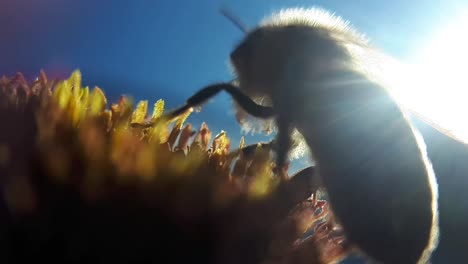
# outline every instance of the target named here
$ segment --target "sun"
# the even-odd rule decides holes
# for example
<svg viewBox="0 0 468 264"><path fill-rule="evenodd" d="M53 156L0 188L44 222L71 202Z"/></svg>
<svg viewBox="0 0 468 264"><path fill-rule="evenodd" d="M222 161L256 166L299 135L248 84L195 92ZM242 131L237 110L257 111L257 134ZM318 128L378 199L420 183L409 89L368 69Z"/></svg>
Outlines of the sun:
<svg viewBox="0 0 468 264"><path fill-rule="evenodd" d="M463 141L468 142L468 33L468 10L455 19L440 31L435 33L433 38L418 51L411 63L389 66L392 73L392 91L394 95L401 103L405 107L436 124ZM399 78L394 78L396 73Z"/></svg>

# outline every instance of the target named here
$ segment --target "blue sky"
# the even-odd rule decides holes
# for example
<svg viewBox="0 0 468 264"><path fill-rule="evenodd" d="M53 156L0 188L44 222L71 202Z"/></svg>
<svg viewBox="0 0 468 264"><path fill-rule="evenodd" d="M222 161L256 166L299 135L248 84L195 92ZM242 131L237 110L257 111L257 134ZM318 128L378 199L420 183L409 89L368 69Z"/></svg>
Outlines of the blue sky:
<svg viewBox="0 0 468 264"><path fill-rule="evenodd" d="M228 63L228 54L244 35L218 12L219 6L227 6L247 24L253 26L263 17L282 7L317 5L333 11L351 21L354 26L369 36L375 45L399 59L408 59L430 37L434 29L442 25L464 6L460 0L431 1L427 0L403 0L387 1L365 0L356 1L342 0L317 1L269 0L235 0L229 1L207 0L163 0L156 1L92 0L1 0L0 5L0 74L10 75L18 71L25 73L28 78L32 78L43 68L51 76L67 77L73 69L81 69L86 86L100 86L113 99L124 93L139 99L148 99L151 104L160 98L165 99L168 107L174 107L183 103L188 96L201 87L216 81L225 81L231 79ZM236 145L240 130L230 109L231 104L227 95L221 95L204 107L202 112L192 115L188 120L198 127L201 121L207 121L214 133L226 129ZM247 143L253 143L257 138L247 138Z"/></svg>

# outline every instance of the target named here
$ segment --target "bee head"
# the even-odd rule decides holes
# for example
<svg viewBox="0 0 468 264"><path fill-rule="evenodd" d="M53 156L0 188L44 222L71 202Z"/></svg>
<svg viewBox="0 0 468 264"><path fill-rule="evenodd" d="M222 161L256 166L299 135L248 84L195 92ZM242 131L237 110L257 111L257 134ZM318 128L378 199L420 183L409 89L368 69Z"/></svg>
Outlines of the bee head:
<svg viewBox="0 0 468 264"><path fill-rule="evenodd" d="M294 88L290 87L295 81L307 81L322 73L338 67L344 62L349 61L347 52L339 42L332 38L331 33L323 29L302 25L276 25L274 26L262 26L251 32L246 37L235 49L230 56L231 62L239 82L240 88L250 95L267 95L272 96L276 90Z"/></svg>
<svg viewBox="0 0 468 264"><path fill-rule="evenodd" d="M367 47L368 43L367 38L352 27L349 22L322 9L314 7L305 9L301 8L291 8L281 10L264 19L256 29L250 31L245 29L246 36L230 55L231 63L240 85L241 89L250 94L259 93L260 95L271 94L274 90L283 89L286 85L291 86L291 82L298 80L306 82L315 80L316 76L324 72L328 72L344 67L349 67L353 60L353 50Z"/></svg>

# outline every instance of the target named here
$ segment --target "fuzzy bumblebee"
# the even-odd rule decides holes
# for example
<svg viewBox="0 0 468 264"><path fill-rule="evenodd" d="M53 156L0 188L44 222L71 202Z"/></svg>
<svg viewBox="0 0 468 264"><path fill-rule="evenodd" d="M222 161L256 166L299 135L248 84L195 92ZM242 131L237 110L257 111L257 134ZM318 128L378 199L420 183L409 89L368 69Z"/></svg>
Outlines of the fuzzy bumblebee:
<svg viewBox="0 0 468 264"><path fill-rule="evenodd" d="M186 105L174 111L174 115L200 104L223 90L231 94L237 107L238 119L243 125L251 116L259 120L259 124L277 128L276 146L278 167L284 164L292 144L291 134L297 130L305 140L317 165L317 175L326 189L333 209L349 240L367 255L382 263L427 263L438 242L438 189L432 166L427 156L425 144L419 133L410 122L404 111L392 97L388 89L371 74L373 67L379 67L372 60L379 52L371 46L366 38L350 26L348 22L321 9L316 8L302 9L284 9L266 19L256 28L250 31L231 54L232 67L237 77L236 84L225 83L208 86L189 98Z"/></svg>

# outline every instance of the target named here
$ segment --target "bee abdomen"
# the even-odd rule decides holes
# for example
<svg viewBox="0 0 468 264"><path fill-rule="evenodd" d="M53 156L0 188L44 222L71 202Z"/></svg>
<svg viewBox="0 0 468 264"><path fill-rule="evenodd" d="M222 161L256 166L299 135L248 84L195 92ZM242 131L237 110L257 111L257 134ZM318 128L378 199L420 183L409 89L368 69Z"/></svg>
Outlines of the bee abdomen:
<svg viewBox="0 0 468 264"><path fill-rule="evenodd" d="M437 187L435 177L425 150L425 146L423 141L396 103L382 87L368 80L360 74L351 72L344 74L333 73L329 82L325 81L315 85L317 91L327 91L323 93L315 93L305 112L311 117L303 116L297 120L308 120L299 122L298 128L305 137L317 162L319 172L329 195L333 210L340 220L349 239L370 256L384 263L425 263L436 245L438 238Z"/></svg>

